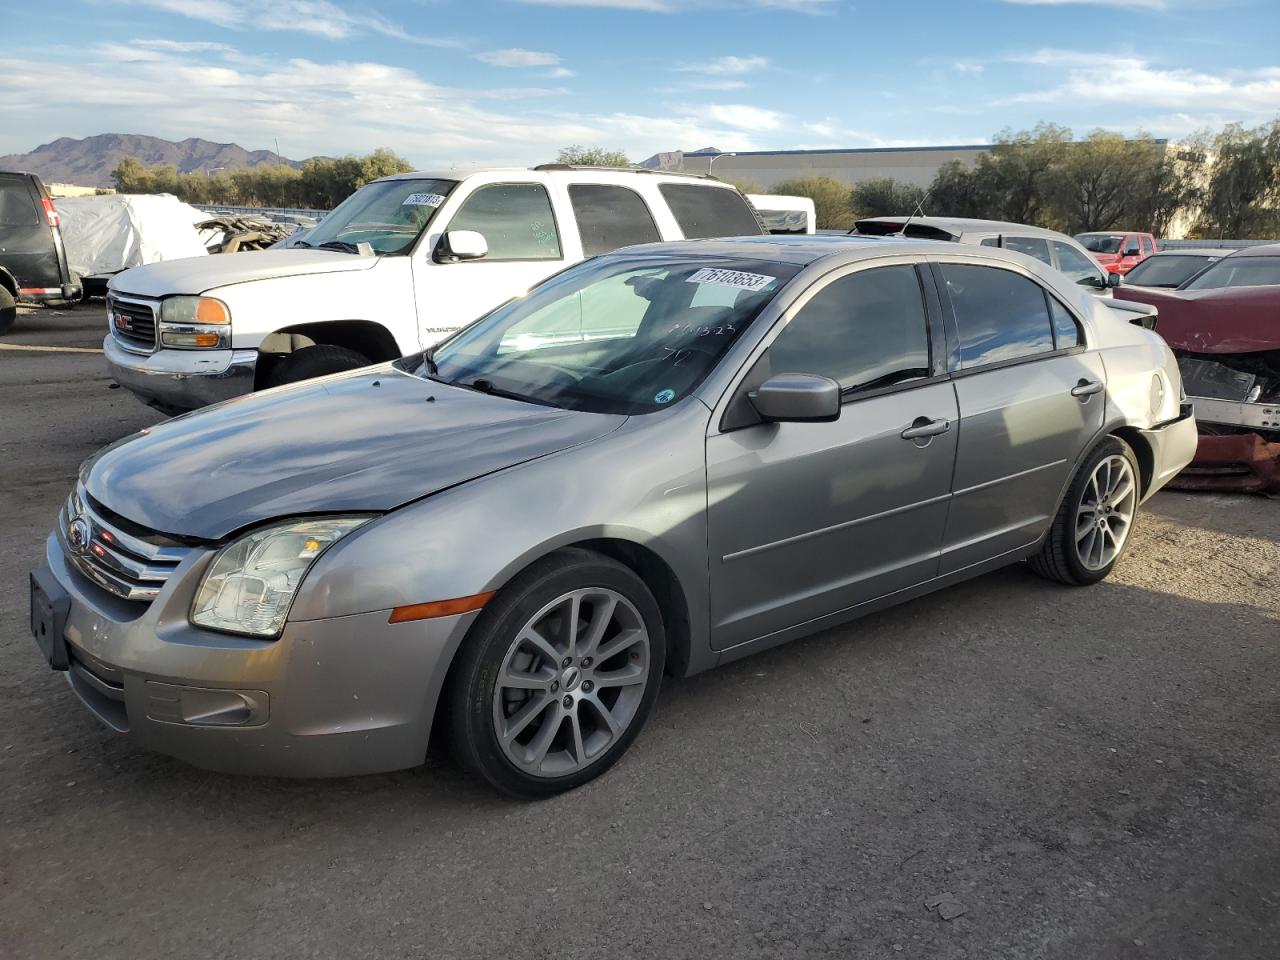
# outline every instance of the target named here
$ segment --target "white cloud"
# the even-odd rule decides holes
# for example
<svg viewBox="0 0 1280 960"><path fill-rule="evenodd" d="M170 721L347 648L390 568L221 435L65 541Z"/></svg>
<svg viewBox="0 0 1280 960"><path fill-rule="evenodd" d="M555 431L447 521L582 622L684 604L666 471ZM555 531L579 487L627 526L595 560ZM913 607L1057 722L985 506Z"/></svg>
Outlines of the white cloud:
<svg viewBox="0 0 1280 960"><path fill-rule="evenodd" d="M760 70L770 65L768 59L762 56L752 56L742 57L730 55L716 58L706 62L681 64L672 69L678 71L715 76L740 75Z"/></svg>
<svg viewBox="0 0 1280 960"><path fill-rule="evenodd" d="M372 33L409 42L434 46L457 46L457 41L450 38L412 34L380 14L361 9L347 10L327 0L115 0L120 3L145 6L230 29L298 32L340 41L361 34Z"/></svg>
<svg viewBox="0 0 1280 960"><path fill-rule="evenodd" d="M740 3L733 0L518 0L527 4L548 6L605 8L658 13L678 13L690 10L723 7L745 7L767 10L777 10L814 15L824 15L834 12L838 6L838 0L746 0Z"/></svg>
<svg viewBox="0 0 1280 960"><path fill-rule="evenodd" d="M508 68L524 68L546 66L553 66L560 63L560 57L554 53L535 51L519 48L507 48L483 52L475 54L476 59L492 66Z"/></svg>
<svg viewBox="0 0 1280 960"><path fill-rule="evenodd" d="M574 70L561 66L544 73L543 76L554 79L562 79L571 78L575 76Z"/></svg>
<svg viewBox="0 0 1280 960"><path fill-rule="evenodd" d="M958 73L975 75L982 74L985 70L984 64L968 61L958 61L952 65L953 69Z"/></svg>
<svg viewBox="0 0 1280 960"><path fill-rule="evenodd" d="M782 126L785 115L776 111L743 104L714 104L697 107L685 107L688 113L698 113L726 126L747 130L775 130Z"/></svg>

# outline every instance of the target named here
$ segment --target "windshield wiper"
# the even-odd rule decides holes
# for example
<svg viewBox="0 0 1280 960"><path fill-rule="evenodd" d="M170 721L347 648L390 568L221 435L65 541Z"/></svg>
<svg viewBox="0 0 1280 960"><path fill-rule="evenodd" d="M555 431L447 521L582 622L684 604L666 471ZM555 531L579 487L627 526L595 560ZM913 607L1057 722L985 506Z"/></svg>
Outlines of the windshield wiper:
<svg viewBox="0 0 1280 960"><path fill-rule="evenodd" d="M345 241L335 240L329 240L318 245L318 249L332 249L359 255L359 250L356 244Z"/></svg>
<svg viewBox="0 0 1280 960"><path fill-rule="evenodd" d="M291 245L297 247L312 248L312 244L309 243L304 240L298 239Z"/></svg>
<svg viewBox="0 0 1280 960"><path fill-rule="evenodd" d="M556 404L513 391L497 387L490 380L483 378L478 378L467 384L460 381L453 381L451 385L463 387L487 394L543 406L556 406Z"/></svg>

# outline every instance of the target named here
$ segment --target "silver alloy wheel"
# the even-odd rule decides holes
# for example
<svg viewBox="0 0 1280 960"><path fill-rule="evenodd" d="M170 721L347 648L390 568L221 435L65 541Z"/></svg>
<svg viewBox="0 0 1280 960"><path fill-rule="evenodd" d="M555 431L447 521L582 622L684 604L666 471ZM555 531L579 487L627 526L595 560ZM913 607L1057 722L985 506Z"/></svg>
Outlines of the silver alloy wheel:
<svg viewBox="0 0 1280 960"><path fill-rule="evenodd" d="M1137 503L1137 485L1130 462L1122 455L1110 455L1098 463L1085 487L1081 502L1077 507L1076 544L1078 558L1085 568L1094 571L1103 569L1113 562L1123 548L1131 527Z"/></svg>
<svg viewBox="0 0 1280 960"><path fill-rule="evenodd" d="M529 619L509 648L500 667L493 695L493 726L503 753L519 770L536 777L560 777L574 773L600 757L628 729L643 699L650 665L650 637L642 617L631 601L616 591L598 586L571 591L548 603Z"/></svg>

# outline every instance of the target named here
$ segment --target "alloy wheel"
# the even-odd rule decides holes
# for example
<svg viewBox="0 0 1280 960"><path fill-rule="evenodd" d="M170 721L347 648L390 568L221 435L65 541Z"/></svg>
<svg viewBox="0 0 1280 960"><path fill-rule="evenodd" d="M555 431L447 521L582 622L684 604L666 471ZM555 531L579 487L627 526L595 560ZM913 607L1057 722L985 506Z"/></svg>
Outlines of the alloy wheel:
<svg viewBox="0 0 1280 960"><path fill-rule="evenodd" d="M493 690L493 729L505 757L520 770L532 776L548 778L571 775L601 757L628 729L643 699L650 667L650 636L636 607L624 595L607 588L582 588L561 595L537 611L520 630L503 659Z"/></svg>
<svg viewBox="0 0 1280 960"><path fill-rule="evenodd" d="M1130 462L1122 455L1109 455L1097 464L1084 488L1076 519L1076 549L1079 560L1086 569L1093 571L1104 569L1114 562L1123 548L1132 525L1137 503L1137 484Z"/></svg>

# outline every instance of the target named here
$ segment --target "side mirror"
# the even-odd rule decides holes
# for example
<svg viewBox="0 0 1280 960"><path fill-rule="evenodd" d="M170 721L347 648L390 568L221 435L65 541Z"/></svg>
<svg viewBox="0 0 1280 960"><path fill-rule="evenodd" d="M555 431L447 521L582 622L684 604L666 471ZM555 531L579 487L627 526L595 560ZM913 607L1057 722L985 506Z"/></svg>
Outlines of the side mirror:
<svg viewBox="0 0 1280 960"><path fill-rule="evenodd" d="M1123 275L1117 272L1108 271L1106 275L1106 287L1111 289L1119 287L1123 282Z"/></svg>
<svg viewBox="0 0 1280 960"><path fill-rule="evenodd" d="M468 230L455 230L444 233L437 249L436 258L438 262L456 262L483 259L488 253L487 241L481 233Z"/></svg>
<svg viewBox="0 0 1280 960"><path fill-rule="evenodd" d="M834 380L823 376L784 373L772 376L747 396L757 413L767 422L830 422L839 419L841 403L840 385Z"/></svg>

